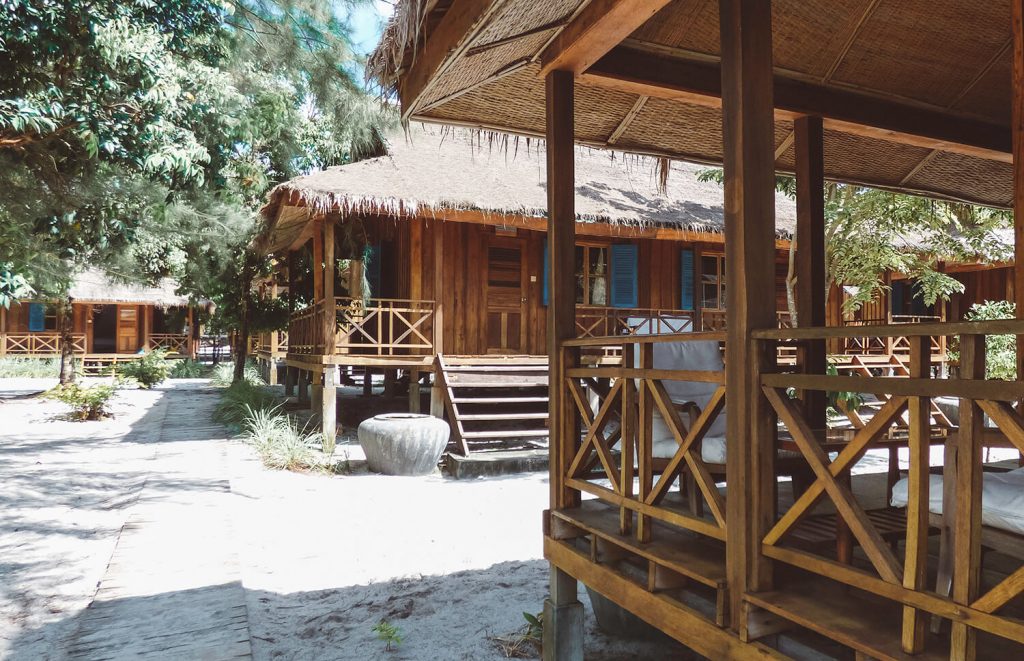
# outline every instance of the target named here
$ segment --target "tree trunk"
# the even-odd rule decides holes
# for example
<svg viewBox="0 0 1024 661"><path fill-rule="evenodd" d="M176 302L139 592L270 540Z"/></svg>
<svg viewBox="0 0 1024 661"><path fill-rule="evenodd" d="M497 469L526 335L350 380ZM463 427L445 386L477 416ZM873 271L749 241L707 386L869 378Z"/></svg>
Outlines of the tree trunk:
<svg viewBox="0 0 1024 661"><path fill-rule="evenodd" d="M73 348L73 306L70 297L63 297L57 303L57 321L61 350L59 381L60 385L72 384L76 382L76 368Z"/></svg>
<svg viewBox="0 0 1024 661"><path fill-rule="evenodd" d="M790 316L790 322L793 328L801 325L798 318L799 311L796 305L796 295L795 288L797 283L796 268L796 253L798 248L795 233L790 244L788 259L788 269L785 283L786 287L787 305Z"/></svg>
<svg viewBox="0 0 1024 661"><path fill-rule="evenodd" d="M241 286L240 295L242 303L240 326L236 334L235 359L233 384L243 380L248 355L249 337L249 324L253 293L252 288L252 282L255 276L256 266L254 256L247 254L244 259L241 277Z"/></svg>

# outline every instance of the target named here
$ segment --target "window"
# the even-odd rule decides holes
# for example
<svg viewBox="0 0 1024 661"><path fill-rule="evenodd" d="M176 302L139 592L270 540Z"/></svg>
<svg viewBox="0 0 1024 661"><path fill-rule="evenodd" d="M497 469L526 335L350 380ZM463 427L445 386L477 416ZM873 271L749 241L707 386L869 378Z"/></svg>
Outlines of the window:
<svg viewBox="0 0 1024 661"><path fill-rule="evenodd" d="M56 308L53 304L35 303L28 304L28 331L35 332L53 331L57 329L57 319Z"/></svg>
<svg viewBox="0 0 1024 661"><path fill-rule="evenodd" d="M707 309L726 309L725 269L725 260L724 255L714 255L702 254L700 261L701 271L700 283L701 307Z"/></svg>
<svg viewBox="0 0 1024 661"><path fill-rule="evenodd" d="M608 302L608 248L604 246L576 246L576 303L585 305L606 306Z"/></svg>
<svg viewBox="0 0 1024 661"><path fill-rule="evenodd" d="M57 314L56 305L48 304L45 306L44 323L45 330L50 331L56 331L58 326L57 321Z"/></svg>

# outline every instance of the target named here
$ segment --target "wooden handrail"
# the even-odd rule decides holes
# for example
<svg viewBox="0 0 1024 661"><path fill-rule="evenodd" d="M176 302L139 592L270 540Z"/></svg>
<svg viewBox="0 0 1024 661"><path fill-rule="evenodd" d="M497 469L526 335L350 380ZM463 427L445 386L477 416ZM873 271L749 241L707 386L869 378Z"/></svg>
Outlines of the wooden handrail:
<svg viewBox="0 0 1024 661"><path fill-rule="evenodd" d="M969 322L941 322L913 324L870 325L852 327L810 327L778 329L774 328L754 330L752 335L755 339L770 340L822 339L833 338L854 338L867 336L880 337L907 337L969 335L1024 335L1024 320L1008 320L1000 320Z"/></svg>
<svg viewBox="0 0 1024 661"><path fill-rule="evenodd" d="M726 332L710 332L682 333L656 335L624 335L578 338L565 340L560 344L565 347L595 347L619 345L646 344L653 344L667 342L726 341Z"/></svg>

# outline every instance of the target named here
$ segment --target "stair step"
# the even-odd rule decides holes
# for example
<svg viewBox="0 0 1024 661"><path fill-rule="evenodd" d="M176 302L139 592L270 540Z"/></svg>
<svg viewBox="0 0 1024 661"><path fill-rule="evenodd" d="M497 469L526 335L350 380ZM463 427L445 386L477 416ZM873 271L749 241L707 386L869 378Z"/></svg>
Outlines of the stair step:
<svg viewBox="0 0 1024 661"><path fill-rule="evenodd" d="M467 439L482 438L496 438L500 439L509 438L540 437L546 437L550 435L549 429L542 429L540 430L514 430L492 431L467 431L462 434L463 438Z"/></svg>
<svg viewBox="0 0 1024 661"><path fill-rule="evenodd" d="M457 397L452 399L452 402L458 404L462 403L477 404L493 404L516 403L548 403L548 397L482 397L478 398L468 397Z"/></svg>
<svg viewBox="0 0 1024 661"><path fill-rule="evenodd" d="M455 366L447 365L443 368L445 372L456 373L482 373L505 372L548 372L548 365L471 365Z"/></svg>
<svg viewBox="0 0 1024 661"><path fill-rule="evenodd" d="M535 413L519 413L497 414L465 414L460 416L460 421L493 421L516 420L539 419L548 419L548 412L537 412Z"/></svg>

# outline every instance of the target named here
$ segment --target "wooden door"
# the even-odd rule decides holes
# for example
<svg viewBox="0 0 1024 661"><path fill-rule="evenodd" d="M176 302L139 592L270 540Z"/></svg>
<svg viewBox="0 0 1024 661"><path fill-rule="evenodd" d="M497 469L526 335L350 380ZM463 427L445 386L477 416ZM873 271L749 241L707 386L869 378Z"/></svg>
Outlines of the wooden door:
<svg viewBox="0 0 1024 661"><path fill-rule="evenodd" d="M527 284L523 261L525 254L525 243L523 239L492 238L487 250L486 317L486 337L488 353L521 353L525 351L526 341L525 313Z"/></svg>
<svg viewBox="0 0 1024 661"><path fill-rule="evenodd" d="M138 349L138 310L137 306L118 306L117 329L117 353L135 353Z"/></svg>

